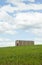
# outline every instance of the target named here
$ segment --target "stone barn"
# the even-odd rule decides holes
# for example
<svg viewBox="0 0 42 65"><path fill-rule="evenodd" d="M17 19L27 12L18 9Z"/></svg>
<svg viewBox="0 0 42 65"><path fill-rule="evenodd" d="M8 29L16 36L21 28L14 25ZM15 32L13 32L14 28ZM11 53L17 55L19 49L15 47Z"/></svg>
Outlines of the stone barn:
<svg viewBox="0 0 42 65"><path fill-rule="evenodd" d="M30 45L34 45L34 41L30 41L20 40L16 40L15 45L18 46L23 46Z"/></svg>

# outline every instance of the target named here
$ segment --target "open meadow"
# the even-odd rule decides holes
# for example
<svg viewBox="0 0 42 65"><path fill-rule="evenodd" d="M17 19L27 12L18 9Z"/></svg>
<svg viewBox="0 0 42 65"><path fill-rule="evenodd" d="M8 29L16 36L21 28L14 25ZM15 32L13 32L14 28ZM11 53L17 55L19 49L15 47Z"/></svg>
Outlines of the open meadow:
<svg viewBox="0 0 42 65"><path fill-rule="evenodd" d="M10 47L0 48L0 65L42 65L42 45L35 45L33 46L18 46Z"/></svg>

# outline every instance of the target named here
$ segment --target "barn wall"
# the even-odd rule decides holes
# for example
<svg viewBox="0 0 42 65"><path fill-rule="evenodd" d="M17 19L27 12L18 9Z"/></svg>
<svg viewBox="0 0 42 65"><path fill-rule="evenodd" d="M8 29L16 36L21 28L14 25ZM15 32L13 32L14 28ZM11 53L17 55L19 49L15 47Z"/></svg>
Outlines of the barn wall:
<svg viewBox="0 0 42 65"><path fill-rule="evenodd" d="M20 41L22 40L18 40L15 42L16 46L23 46L30 45L34 45L34 41L22 41L24 40Z"/></svg>

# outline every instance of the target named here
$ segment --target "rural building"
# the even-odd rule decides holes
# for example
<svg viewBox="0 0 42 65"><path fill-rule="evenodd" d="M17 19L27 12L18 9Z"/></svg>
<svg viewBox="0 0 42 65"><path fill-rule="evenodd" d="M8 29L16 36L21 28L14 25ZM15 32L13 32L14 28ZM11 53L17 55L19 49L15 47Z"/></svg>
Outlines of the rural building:
<svg viewBox="0 0 42 65"><path fill-rule="evenodd" d="M34 45L34 41L28 41L20 40L16 40L15 45L18 46L23 46L30 45Z"/></svg>

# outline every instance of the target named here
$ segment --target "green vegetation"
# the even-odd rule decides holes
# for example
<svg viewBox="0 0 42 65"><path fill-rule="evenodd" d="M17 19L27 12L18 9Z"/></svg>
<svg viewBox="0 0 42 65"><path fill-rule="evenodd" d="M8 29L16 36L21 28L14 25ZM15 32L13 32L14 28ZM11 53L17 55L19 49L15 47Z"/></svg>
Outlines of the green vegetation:
<svg viewBox="0 0 42 65"><path fill-rule="evenodd" d="M7 47L3 48L0 48L0 65L42 65L42 45L36 45L38 46L34 45L36 46L19 46L13 47L9 47L5 48Z"/></svg>

